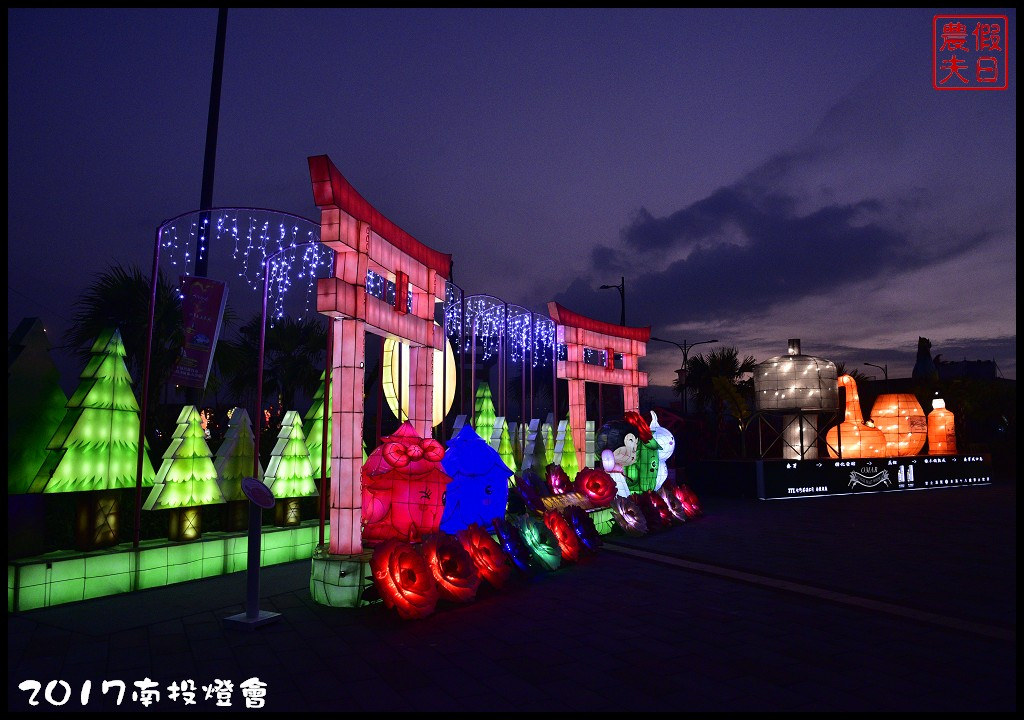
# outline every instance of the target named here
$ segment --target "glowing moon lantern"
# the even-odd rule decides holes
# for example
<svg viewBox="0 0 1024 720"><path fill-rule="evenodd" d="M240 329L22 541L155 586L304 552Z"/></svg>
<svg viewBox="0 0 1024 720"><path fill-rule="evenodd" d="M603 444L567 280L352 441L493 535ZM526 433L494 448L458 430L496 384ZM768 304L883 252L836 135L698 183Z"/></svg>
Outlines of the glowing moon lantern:
<svg viewBox="0 0 1024 720"><path fill-rule="evenodd" d="M843 458L866 458L883 457L886 453L886 437L880 430L865 423L862 416L859 397L855 380L849 375L844 374L838 377L838 385L846 388L846 399L845 418L842 423L828 430L826 439L829 457L839 457L841 452Z"/></svg>
<svg viewBox="0 0 1024 720"><path fill-rule="evenodd" d="M946 409L944 400L937 398L932 401L933 409L927 418L928 426L928 440L929 454L935 455L956 454L956 440L954 422L954 415L950 410Z"/></svg>
<svg viewBox="0 0 1024 720"><path fill-rule="evenodd" d="M480 578L473 561L455 536L444 534L430 536L424 543L422 549L423 555L437 584L441 598L457 602L469 602L475 598L480 582Z"/></svg>
<svg viewBox="0 0 1024 720"><path fill-rule="evenodd" d="M915 396L909 393L881 394L874 403L870 417L886 438L886 455L891 457L896 456L916 456L923 448L928 435L928 423L922 407Z"/></svg>
<svg viewBox="0 0 1024 720"><path fill-rule="evenodd" d="M370 561L370 568L377 588L386 607L395 609L402 619L416 619L425 617L433 612L439 598L439 591L427 562L410 544L392 539L378 546L374 551Z"/></svg>
<svg viewBox="0 0 1024 720"><path fill-rule="evenodd" d="M382 384L385 397L393 414L404 421L409 419L409 403L410 347L408 343L401 343L401 359L399 364L398 342L391 337L384 340ZM451 345L446 339L444 352L434 349L433 354L433 425L437 426L451 408L454 400L457 380L457 370ZM399 379L401 379L401 391L402 407L400 416L398 409Z"/></svg>

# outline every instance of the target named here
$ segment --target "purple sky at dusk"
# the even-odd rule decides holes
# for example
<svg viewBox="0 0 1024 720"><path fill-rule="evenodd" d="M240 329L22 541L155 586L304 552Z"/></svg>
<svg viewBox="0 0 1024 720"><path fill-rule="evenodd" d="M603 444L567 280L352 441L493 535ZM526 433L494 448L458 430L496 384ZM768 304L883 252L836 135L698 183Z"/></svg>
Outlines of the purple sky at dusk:
<svg viewBox="0 0 1024 720"><path fill-rule="evenodd" d="M366 199L420 241L454 257L454 280L469 293L489 293L539 311L549 299L601 320L619 321L619 293L597 288L626 278L627 324L652 326L653 335L691 343L712 338L760 361L785 352L787 338L801 338L804 351L879 375L862 363L888 364L890 377L909 377L921 335L946 359L995 360L1003 377L1016 378L1016 11L963 10L1009 16L1009 87L1006 91L944 92L932 88L932 18L943 10L233 10L229 12L214 196L215 206L269 207L316 219L305 158L326 153ZM199 207L217 10L20 10L8 10L8 333L26 316L41 316L58 339L71 321L74 300L98 273L114 263L151 267L154 229L164 220ZM644 368L654 384L669 385L682 354L670 345L651 343ZM228 278L236 271L214 251L209 273ZM252 292L239 283L232 300Z"/></svg>

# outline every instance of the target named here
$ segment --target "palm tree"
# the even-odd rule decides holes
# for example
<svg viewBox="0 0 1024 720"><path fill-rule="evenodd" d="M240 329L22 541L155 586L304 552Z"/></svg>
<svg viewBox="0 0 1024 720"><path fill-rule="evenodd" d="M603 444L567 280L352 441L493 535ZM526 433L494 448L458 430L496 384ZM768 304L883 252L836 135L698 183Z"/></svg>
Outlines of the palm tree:
<svg viewBox="0 0 1024 720"><path fill-rule="evenodd" d="M871 381L873 378L856 368L847 368L845 362L836 362L837 376L850 375L854 380L858 386L863 387L865 383Z"/></svg>
<svg viewBox="0 0 1024 720"><path fill-rule="evenodd" d="M755 358L749 354L740 361L737 348L724 347L690 358L687 364L687 387L693 392L696 408L710 409L717 432L714 451L717 456L720 437L725 430L724 424L727 414L735 418L740 429L749 415L753 399L753 383L752 374L757 364ZM682 388L677 378L674 384L675 393L682 393Z"/></svg>
<svg viewBox="0 0 1024 720"><path fill-rule="evenodd" d="M119 329L126 353L125 361L136 387L136 396L140 395L144 369L151 289L151 279L143 275L138 267L114 265L99 275L75 302L74 323L64 336L65 346L74 349L76 355L84 364L89 360L91 347L104 328L115 327ZM155 406L160 389L169 379L182 344L182 314L177 289L160 273L158 279L153 334L153 346L151 362L150 403Z"/></svg>
<svg viewBox="0 0 1024 720"><path fill-rule="evenodd" d="M320 380L323 369L323 356L326 346L326 327L316 319L285 317L266 329L263 376L263 396L265 402L277 403L287 410L294 409L295 397L298 392L311 396ZM222 342L223 351L215 358L215 367L226 388L242 406L249 406L255 402L255 396L261 315L257 314L239 328L233 339Z"/></svg>

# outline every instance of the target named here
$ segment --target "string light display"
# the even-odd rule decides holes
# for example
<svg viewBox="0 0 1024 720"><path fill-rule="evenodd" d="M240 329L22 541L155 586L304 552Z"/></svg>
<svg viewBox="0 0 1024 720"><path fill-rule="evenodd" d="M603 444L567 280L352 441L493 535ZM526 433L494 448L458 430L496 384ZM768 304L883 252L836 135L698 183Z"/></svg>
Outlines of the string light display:
<svg viewBox="0 0 1024 720"><path fill-rule="evenodd" d="M268 307L272 308L271 322L284 316L284 300L295 279L305 282L305 313L314 309L317 278L330 276L333 269L333 251L320 243L319 225L307 219L279 211L250 208L222 208L184 214L164 223L159 230L162 255L183 274L188 274L194 259L190 249L198 246L198 255L205 257L210 241L233 248L232 258L238 266L237 273L253 291L262 292L264 271L270 258L270 272L268 278ZM179 288L179 299L184 297Z"/></svg>

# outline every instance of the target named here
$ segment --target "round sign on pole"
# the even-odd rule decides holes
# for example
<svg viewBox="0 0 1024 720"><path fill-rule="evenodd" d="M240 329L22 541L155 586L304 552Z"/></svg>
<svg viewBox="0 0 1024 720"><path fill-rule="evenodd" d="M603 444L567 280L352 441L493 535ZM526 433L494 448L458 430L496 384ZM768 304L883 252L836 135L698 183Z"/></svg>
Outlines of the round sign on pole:
<svg viewBox="0 0 1024 720"><path fill-rule="evenodd" d="M261 508L268 509L273 508L275 504L275 499L273 493L264 483L253 477L244 477L241 482L241 488L246 497Z"/></svg>

